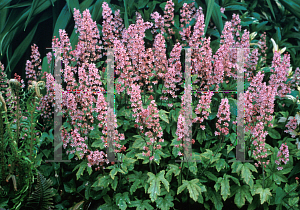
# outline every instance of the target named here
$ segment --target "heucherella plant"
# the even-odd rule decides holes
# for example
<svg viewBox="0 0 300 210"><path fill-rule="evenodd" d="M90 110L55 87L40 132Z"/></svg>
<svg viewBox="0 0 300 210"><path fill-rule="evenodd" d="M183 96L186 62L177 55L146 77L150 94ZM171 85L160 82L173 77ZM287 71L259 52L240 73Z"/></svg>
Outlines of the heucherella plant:
<svg viewBox="0 0 300 210"><path fill-rule="evenodd" d="M208 210L212 205L217 209L225 208L222 202L230 198L239 208L247 204L253 209L275 205L296 206L294 199L286 205L284 200L292 198L280 197L280 193L294 193L298 186L288 181L286 175L292 170L295 145L291 145L286 138L280 141L281 135L273 128L277 127L275 112L277 99L281 100L296 87L297 79L289 80L290 62L289 55L274 51L272 64L268 68L266 58L267 40L264 33L256 45L251 45L250 33L246 30L242 31L241 20L238 15L233 15L232 20L225 23L219 47L213 50L211 46L211 38L205 36L204 14L201 7L196 8L194 3L184 3L180 11L180 17L175 15L175 2L169 1L165 4L164 17L157 12L151 14L152 22L145 22L137 11L134 23L125 28L118 10L114 12L105 1L102 5L103 12L102 37L88 10L81 12L74 8L75 29L78 35L78 43L73 50L68 36L65 30L59 30L59 38L53 37L52 46L55 53L59 47L62 53L61 77L62 100L54 103L62 103L63 124L62 129L63 148L69 159L75 158L79 163L75 168L77 183L89 180L83 188L89 189L85 196L85 200L92 200L97 191L101 190L101 194L96 198L105 202L100 208L109 206L116 209L125 209L129 207L153 208L151 202L161 209L177 208L179 202L197 203ZM243 48L246 92L236 98L244 97L246 155L253 163L235 161L234 148L237 114L233 112L238 100L224 92L236 89L238 54L237 48ZM45 112L44 117L53 121L52 114L59 111L53 109L55 96L55 80L52 74L45 72L47 94L42 97L39 109ZM108 107L107 97L108 87L107 81L109 65L107 48L114 49L115 109ZM104 150L108 146L108 116L113 116L114 137L113 147L118 163L108 161L108 155ZM185 62L181 54L187 47L191 49L191 84L185 84L183 68ZM187 142L193 143L191 156L197 161L176 163L174 159L181 159L186 150L185 146ZM187 139L189 128L186 116L192 112L192 139ZM39 66L38 51L33 46L36 64L27 67ZM146 48L145 37L152 37L152 47ZM71 182L63 186L71 192L78 186L69 187ZM48 53L48 62L57 58ZM270 143L269 136L279 141ZM38 84L37 80L31 83L33 88ZM288 130L295 128L292 121Z"/></svg>

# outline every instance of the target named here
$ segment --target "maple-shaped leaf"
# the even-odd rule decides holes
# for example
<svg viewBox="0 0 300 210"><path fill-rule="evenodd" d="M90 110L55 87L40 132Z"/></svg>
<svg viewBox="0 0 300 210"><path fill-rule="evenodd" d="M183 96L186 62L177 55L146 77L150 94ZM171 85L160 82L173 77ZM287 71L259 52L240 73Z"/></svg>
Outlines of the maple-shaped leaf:
<svg viewBox="0 0 300 210"><path fill-rule="evenodd" d="M223 204L221 196L218 192L214 192L216 191L212 189L213 188L208 187L206 197L206 202L208 199L211 200L217 210L222 210L223 206Z"/></svg>
<svg viewBox="0 0 300 210"><path fill-rule="evenodd" d="M241 172L241 176L245 182L247 184L252 188L254 184L252 172L257 172L255 166L249 163L234 162L232 165L232 172L235 173L240 174Z"/></svg>
<svg viewBox="0 0 300 210"><path fill-rule="evenodd" d="M148 188L148 192L150 196L152 202L154 202L157 198L157 196L159 196L161 191L160 186L161 181L164 185L167 191L169 192L169 182L164 178L165 172L166 171L162 170L156 175L150 172L147 173L149 177L150 178L146 181L149 183L150 183L150 187Z"/></svg>
<svg viewBox="0 0 300 210"><path fill-rule="evenodd" d="M107 195L106 195L102 198L105 200L105 204L104 204L100 206L99 205L99 209L104 210L113 210L118 209L118 206L114 204L110 197Z"/></svg>
<svg viewBox="0 0 300 210"><path fill-rule="evenodd" d="M111 184L113 181L111 177L107 175L102 176L101 174L99 177L98 175L98 180L90 187L100 187L107 188L109 184Z"/></svg>
<svg viewBox="0 0 300 210"><path fill-rule="evenodd" d="M225 173L223 176L223 177L224 178L220 177L219 177L217 182L214 186L214 188L215 188L217 192L220 188L221 186L221 194L224 201L227 199L230 194L230 186L228 177Z"/></svg>
<svg viewBox="0 0 300 210"><path fill-rule="evenodd" d="M207 151L203 153L199 156L202 158L210 160L210 164L214 163L215 162L219 161L221 154L222 153L217 153L219 154L214 155L212 151L208 149L205 150Z"/></svg>
<svg viewBox="0 0 300 210"><path fill-rule="evenodd" d="M177 191L177 195L183 191L183 190L187 188L189 192L191 198L196 202L198 200L198 196L202 194L201 193L206 191L206 190L205 186L200 183L199 184L199 179L192 179L194 180L186 181L188 180L183 180L183 184L179 187Z"/></svg>
<svg viewBox="0 0 300 210"><path fill-rule="evenodd" d="M158 197L157 201L156 199L157 207L160 208L162 210L168 210L172 207L174 207L174 205L173 200L174 200L173 196L169 195L171 194L169 192L164 198L160 197Z"/></svg>
<svg viewBox="0 0 300 210"><path fill-rule="evenodd" d="M237 185L233 185L232 188L232 193L236 195L235 196L234 201L238 208L240 208L245 205L245 204L246 198L248 202L251 203L253 199L252 197L249 189L250 189L248 185L239 186Z"/></svg>
<svg viewBox="0 0 300 210"><path fill-rule="evenodd" d="M127 208L127 203L129 204L131 203L129 197L129 193L127 192L123 193L119 193L115 195L116 201L116 203L119 208L119 209L124 210Z"/></svg>
<svg viewBox="0 0 300 210"><path fill-rule="evenodd" d="M131 195L139 188L143 187L145 182L147 179L147 174L142 174L142 172L140 171L134 171L134 174L132 174L128 175L128 181L130 182L134 182L131 184L130 191Z"/></svg>
<svg viewBox="0 0 300 210"><path fill-rule="evenodd" d="M137 201L132 201L130 205L128 206L131 207L136 207L136 210L151 210L155 209L150 205L150 200L135 200Z"/></svg>
<svg viewBox="0 0 300 210"><path fill-rule="evenodd" d="M220 172L220 170L224 169L227 165L228 167L228 165L224 159L220 159L219 161L215 162L213 166L215 166L218 172Z"/></svg>
<svg viewBox="0 0 300 210"><path fill-rule="evenodd" d="M123 159L121 166L121 168L122 168L124 172L128 172L127 171L129 167L132 168L134 167L134 163L138 160L131 158L125 156Z"/></svg>
<svg viewBox="0 0 300 210"><path fill-rule="evenodd" d="M83 161L73 169L73 173L78 167L79 169L76 174L76 178L77 180L81 177L79 176L83 176L83 174L88 165L87 166L87 161Z"/></svg>
<svg viewBox="0 0 300 210"><path fill-rule="evenodd" d="M269 200L269 199L272 195L269 188L262 189L264 188L260 187L255 189L256 193L256 194L260 194L260 196L261 204L262 204L267 201Z"/></svg>
<svg viewBox="0 0 300 210"><path fill-rule="evenodd" d="M118 172L119 172L123 174L125 174L125 172L120 168L118 168L115 164L112 170L111 170L109 174L114 181L114 179L115 177Z"/></svg>
<svg viewBox="0 0 300 210"><path fill-rule="evenodd" d="M166 177L172 176L170 175L174 174L176 176L177 176L181 173L180 172L179 166L172 164L168 164L168 168L167 166L168 172L167 170Z"/></svg>

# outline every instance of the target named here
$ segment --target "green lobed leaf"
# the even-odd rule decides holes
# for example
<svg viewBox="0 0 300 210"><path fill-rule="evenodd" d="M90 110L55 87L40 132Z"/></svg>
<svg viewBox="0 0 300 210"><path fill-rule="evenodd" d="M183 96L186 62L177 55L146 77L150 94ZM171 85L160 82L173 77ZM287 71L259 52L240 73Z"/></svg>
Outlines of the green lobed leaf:
<svg viewBox="0 0 300 210"><path fill-rule="evenodd" d="M63 183L65 191L65 192L70 193L76 192L76 184L74 180L75 179L70 180L69 182L65 183Z"/></svg>
<svg viewBox="0 0 300 210"><path fill-rule="evenodd" d="M224 174L223 177L224 178L220 177L219 176L218 180L214 186L214 188L215 188L217 192L220 188L221 186L221 194L224 201L228 198L229 195L230 197L230 187L229 180L226 174Z"/></svg>
<svg viewBox="0 0 300 210"><path fill-rule="evenodd" d="M81 177L79 176L83 176L84 170L85 170L87 166L87 162L85 161L82 162L73 169L74 172L77 168L79 168L76 174L76 178L77 180Z"/></svg>
<svg viewBox="0 0 300 210"><path fill-rule="evenodd" d="M269 199L272 195L269 188L266 188L264 189L260 187L261 188L257 188L256 190L256 194L260 194L260 196L261 204L262 204L267 201L269 200Z"/></svg>
<svg viewBox="0 0 300 210"><path fill-rule="evenodd" d="M161 191L160 186L161 181L164 185L167 191L169 192L169 182L164 178L165 172L166 171L162 170L156 175L150 172L147 173L149 177L150 178L146 181L149 183L150 183L150 187L148 188L148 192L150 196L152 202L154 202L157 198L157 196L159 196Z"/></svg>
<svg viewBox="0 0 300 210"><path fill-rule="evenodd" d="M113 180L112 179L110 176L106 175L102 176L101 175L97 177L97 181L93 183L95 184L92 185L92 187L100 187L107 188L109 184L111 184Z"/></svg>
<svg viewBox="0 0 300 210"><path fill-rule="evenodd" d="M160 119L161 119L167 123L169 124L169 120L167 115L166 114L166 113L170 113L164 110L159 110L159 115Z"/></svg>
<svg viewBox="0 0 300 210"><path fill-rule="evenodd" d="M163 210L168 210L172 207L174 207L174 205L173 200L174 200L173 196L170 195L172 194L167 194L164 198L160 197L158 197L158 198L155 202L157 203L157 207L158 207Z"/></svg>
<svg viewBox="0 0 300 210"><path fill-rule="evenodd" d="M275 204L281 204L284 197L287 195L281 187L277 187L276 192L275 200Z"/></svg>
<svg viewBox="0 0 300 210"><path fill-rule="evenodd" d="M154 209L150 204L151 201L149 200L135 200L137 201L132 201L130 205L128 206L131 207L136 207L137 210L152 210Z"/></svg>
<svg viewBox="0 0 300 210"><path fill-rule="evenodd" d="M222 199L220 194L214 191L213 189L209 188L208 187L208 191L206 199L208 200L209 199L211 200L217 210L221 210L223 207Z"/></svg>
<svg viewBox="0 0 300 210"><path fill-rule="evenodd" d="M174 174L174 176L178 176L180 173L180 171L179 166L172 164L168 164L166 176L167 177L172 176L170 175Z"/></svg>
<svg viewBox="0 0 300 210"><path fill-rule="evenodd" d="M130 204L129 193L127 192L123 193L119 193L115 195L116 203L119 208L119 209L124 210L127 208L127 203Z"/></svg>
<svg viewBox="0 0 300 210"><path fill-rule="evenodd" d="M192 179L194 180L186 181L188 180L183 180L183 184L179 187L177 191L177 195L181 193L183 190L187 188L189 192L190 197L196 202L198 200L198 196L203 192L205 192L202 190L206 190L204 186L204 188L199 187L204 185L198 183L199 181L199 179Z"/></svg>
<svg viewBox="0 0 300 210"><path fill-rule="evenodd" d="M234 203L238 206L236 207L240 208L245 205L245 204L246 198L248 202L251 203L253 199L250 192L249 187L248 185L236 186L238 185L233 185L232 188L232 193L235 194Z"/></svg>
<svg viewBox="0 0 300 210"><path fill-rule="evenodd" d="M247 184L251 187L252 187L254 183L253 178L254 178L251 171L256 172L257 172L255 166L249 163L234 162L232 165L232 172L234 173L238 173L238 175L241 171L241 176L245 182Z"/></svg>
<svg viewBox="0 0 300 210"><path fill-rule="evenodd" d="M116 167L116 164L112 170L111 170L109 174L114 181L115 175L116 177L117 172L124 173L122 174L126 173L121 169Z"/></svg>

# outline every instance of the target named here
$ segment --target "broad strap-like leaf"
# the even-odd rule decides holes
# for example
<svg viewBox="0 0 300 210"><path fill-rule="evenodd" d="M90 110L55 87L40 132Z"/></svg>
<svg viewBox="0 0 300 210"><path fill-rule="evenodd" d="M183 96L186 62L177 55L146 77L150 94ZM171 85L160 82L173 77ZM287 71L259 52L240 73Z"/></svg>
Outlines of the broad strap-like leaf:
<svg viewBox="0 0 300 210"><path fill-rule="evenodd" d="M59 29L65 29L67 25L71 18L71 11L69 9L68 4L66 4L61 11L55 23L54 31L53 32L53 36L59 37Z"/></svg>
<svg viewBox="0 0 300 210"><path fill-rule="evenodd" d="M207 5L207 10L205 18L205 25L204 34L206 34L207 28L209 24L210 19L214 9L214 2L215 4L214 0L207 0L205 1Z"/></svg>
<svg viewBox="0 0 300 210"><path fill-rule="evenodd" d="M25 31L28 24L31 18L33 13L37 6L39 2L39 0L33 0L32 4L30 8L30 12L25 23L24 30Z"/></svg>

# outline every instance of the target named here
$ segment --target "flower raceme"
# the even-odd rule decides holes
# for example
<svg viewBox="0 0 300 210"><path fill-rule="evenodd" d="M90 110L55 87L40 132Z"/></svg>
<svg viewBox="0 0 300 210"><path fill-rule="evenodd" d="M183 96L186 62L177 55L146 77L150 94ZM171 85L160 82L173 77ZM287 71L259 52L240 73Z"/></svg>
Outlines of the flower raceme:
<svg viewBox="0 0 300 210"><path fill-rule="evenodd" d="M228 99L226 98L221 100L221 104L218 111L217 116L219 118L216 124L216 128L221 132L215 131L215 135L221 135L221 134L225 136L229 133L229 124L228 124L230 121L230 107L228 103Z"/></svg>
<svg viewBox="0 0 300 210"><path fill-rule="evenodd" d="M279 160L275 160L275 162L277 165L281 165L280 164L282 161L286 165L289 160L289 153L288 146L285 144L287 143L283 144L282 144L279 151L278 150L277 158L279 158ZM281 167L277 167L278 170L282 170L284 168L280 166Z"/></svg>

